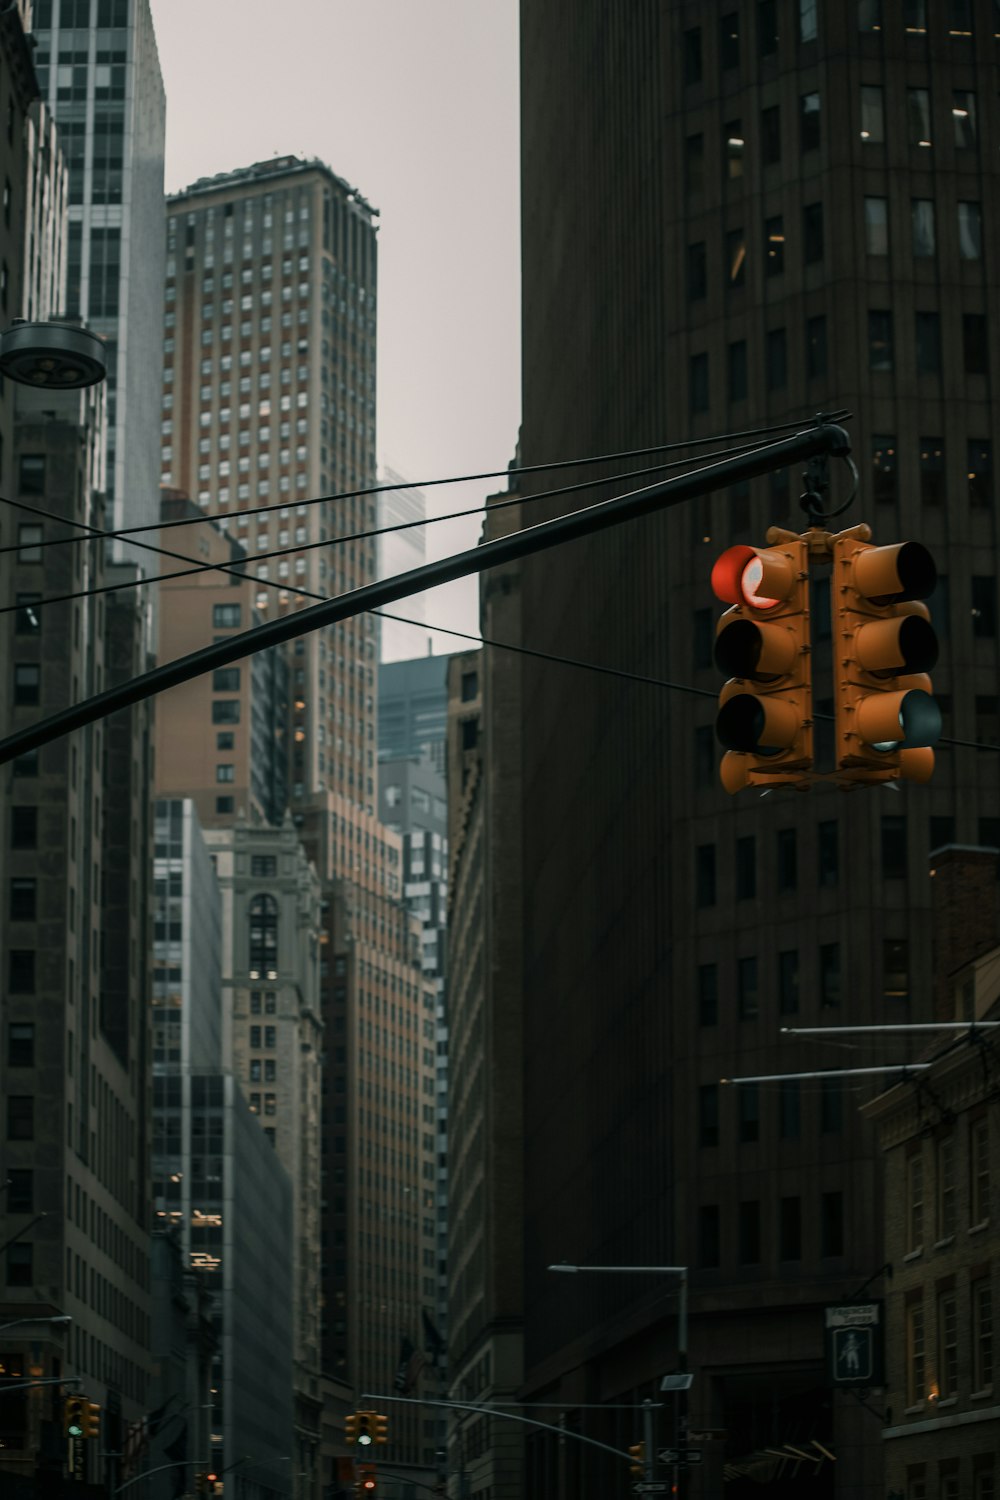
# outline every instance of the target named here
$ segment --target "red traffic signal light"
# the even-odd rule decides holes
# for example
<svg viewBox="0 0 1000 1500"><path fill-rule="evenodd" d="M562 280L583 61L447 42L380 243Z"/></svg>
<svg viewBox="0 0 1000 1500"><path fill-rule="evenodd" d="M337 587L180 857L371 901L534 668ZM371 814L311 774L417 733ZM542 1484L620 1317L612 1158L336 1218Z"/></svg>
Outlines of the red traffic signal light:
<svg viewBox="0 0 1000 1500"><path fill-rule="evenodd" d="M836 768L858 782L896 779L929 780L934 768L933 746L941 735L941 717L928 673L937 661L938 644L924 600L935 590L936 570L931 554L921 543L908 542L879 547L847 535L833 539L832 609L834 641Z"/></svg>
<svg viewBox="0 0 1000 1500"><path fill-rule="evenodd" d="M363 1496L374 1497L377 1489L377 1482L376 1471L373 1465L360 1465L357 1470L356 1487L359 1494Z"/></svg>
<svg viewBox="0 0 1000 1500"><path fill-rule="evenodd" d="M729 548L717 560L710 575L714 593L732 607L719 619L715 647L715 663L729 678L720 695L716 733L726 750L719 773L727 791L734 792L753 782L792 784L813 766L810 658L808 547L804 538L788 538L764 549L741 545Z"/></svg>

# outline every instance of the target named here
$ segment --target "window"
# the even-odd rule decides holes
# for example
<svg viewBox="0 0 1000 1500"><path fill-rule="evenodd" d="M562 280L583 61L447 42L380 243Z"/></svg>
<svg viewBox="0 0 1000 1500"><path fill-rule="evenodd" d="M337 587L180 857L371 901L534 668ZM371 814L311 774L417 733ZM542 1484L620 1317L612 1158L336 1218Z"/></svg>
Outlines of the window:
<svg viewBox="0 0 1000 1500"><path fill-rule="evenodd" d="M216 783L231 783L235 781L235 766L231 763L221 763L216 765Z"/></svg>
<svg viewBox="0 0 1000 1500"><path fill-rule="evenodd" d="M759 1086L755 1083L738 1084L738 1099L739 1141L745 1143L756 1142L759 1138L760 1115L759 1106Z"/></svg>
<svg viewBox="0 0 1000 1500"><path fill-rule="evenodd" d="M779 1084L779 1135L782 1140L799 1140L801 1133L801 1095L799 1079L782 1079Z"/></svg>
<svg viewBox="0 0 1000 1500"><path fill-rule="evenodd" d="M820 985L820 1005L834 1007L839 1006L841 999L841 982L840 949L838 943L820 944L819 953Z"/></svg>
<svg viewBox="0 0 1000 1500"><path fill-rule="evenodd" d="M240 720L240 709L241 705L239 699L215 699L212 704L212 723L216 725L221 724L238 724Z"/></svg>
<svg viewBox="0 0 1000 1500"><path fill-rule="evenodd" d="M969 260L979 260L982 254L981 206L978 202L967 201L958 203L959 249L961 258Z"/></svg>
<svg viewBox="0 0 1000 1500"><path fill-rule="evenodd" d="M478 695L478 672L462 672L460 686L462 702L473 702Z"/></svg>
<svg viewBox="0 0 1000 1500"><path fill-rule="evenodd" d="M862 32L880 31L882 27L882 9L881 0L858 0L858 29Z"/></svg>
<svg viewBox="0 0 1000 1500"><path fill-rule="evenodd" d="M24 1096L8 1095L7 1122L7 1140L16 1140L29 1141L34 1139L34 1101L32 1096Z"/></svg>
<svg viewBox="0 0 1000 1500"><path fill-rule="evenodd" d="M972 11L971 0L948 0L947 8L948 12L948 25L949 35L953 37L972 37Z"/></svg>
<svg viewBox="0 0 1000 1500"><path fill-rule="evenodd" d="M718 1145L719 1135L718 1110L718 1086L713 1084L699 1086L698 1095L699 1119L699 1144L704 1147L714 1147Z"/></svg>
<svg viewBox="0 0 1000 1500"><path fill-rule="evenodd" d="M1000 713L998 713L998 697L994 694L980 695L976 694L974 699L975 711L975 738L981 744L997 744L1000 737Z"/></svg>
<svg viewBox="0 0 1000 1500"><path fill-rule="evenodd" d="M775 216L765 220L764 235L766 253L765 274L770 277L782 274L784 269L784 257L785 239L782 216Z"/></svg>
<svg viewBox="0 0 1000 1500"><path fill-rule="evenodd" d="M21 494L41 496L45 494L46 459L44 454L22 454L19 459L18 487Z"/></svg>
<svg viewBox="0 0 1000 1500"><path fill-rule="evenodd" d="M757 15L757 27L758 49L761 58L775 54L778 48L777 9L776 0L758 0Z"/></svg>
<svg viewBox="0 0 1000 1500"><path fill-rule="evenodd" d="M806 339L805 350L807 379L823 378L827 372L827 337L825 316L819 315L806 320Z"/></svg>
<svg viewBox="0 0 1000 1500"><path fill-rule="evenodd" d="M980 375L984 376L988 374L988 341L986 316L979 314L964 314L962 319L964 368L967 375Z"/></svg>
<svg viewBox="0 0 1000 1500"><path fill-rule="evenodd" d="M747 395L747 351L745 339L730 343L728 351L729 397L731 402L743 400Z"/></svg>
<svg viewBox="0 0 1000 1500"><path fill-rule="evenodd" d="M702 46L702 37L701 28L696 26L685 31L683 35L683 76L685 85L691 85L701 82L703 69Z"/></svg>
<svg viewBox="0 0 1000 1500"><path fill-rule="evenodd" d="M251 856L251 877L256 878L274 878L277 874L277 857L273 855L264 855L256 854Z"/></svg>
<svg viewBox="0 0 1000 1500"><path fill-rule="evenodd" d="M705 299L707 292L707 276L706 245L703 240L687 246L687 294L689 302Z"/></svg>
<svg viewBox="0 0 1000 1500"><path fill-rule="evenodd" d="M911 1407L923 1403L925 1397L924 1374L925 1344L924 1312L922 1302L914 1300L907 1305L905 1311L907 1391L906 1397L907 1405Z"/></svg>
<svg viewBox="0 0 1000 1500"><path fill-rule="evenodd" d="M799 38L802 43L813 41L817 39L818 31L818 0L798 0L799 22Z"/></svg>
<svg viewBox="0 0 1000 1500"><path fill-rule="evenodd" d="M10 1022L8 1026L7 1062L9 1067L34 1067L34 1025L30 1023L18 1023Z"/></svg>
<svg viewBox="0 0 1000 1500"><path fill-rule="evenodd" d="M259 1083L261 1080L261 1061L258 1059L251 1059L249 1065L249 1081Z"/></svg>
<svg viewBox="0 0 1000 1500"><path fill-rule="evenodd" d="M21 635L38 635L41 628L41 615L31 607L39 602L42 596L37 593L27 593L19 591L16 595L16 603L18 607L15 618L16 622L16 634Z"/></svg>
<svg viewBox="0 0 1000 1500"><path fill-rule="evenodd" d="M9 1183L6 1195L6 1209L9 1214L30 1214L34 1212L33 1182L33 1170L24 1168L6 1168L6 1175Z"/></svg>
<svg viewBox="0 0 1000 1500"><path fill-rule="evenodd" d="M716 963L700 965L697 972L698 1020L700 1026L713 1026L717 1024L718 1016L718 977Z"/></svg>
<svg viewBox="0 0 1000 1500"><path fill-rule="evenodd" d="M867 142L878 143L884 141L884 125L883 90L880 86L862 85L860 91L861 125L861 139Z"/></svg>
<svg viewBox="0 0 1000 1500"><path fill-rule="evenodd" d="M938 1297L937 1369L939 1398L945 1399L956 1395L958 1386L957 1301L955 1290L942 1291Z"/></svg>
<svg viewBox="0 0 1000 1500"><path fill-rule="evenodd" d="M817 91L800 96L800 149L803 153L819 149L821 141L821 96Z"/></svg>
<svg viewBox="0 0 1000 1500"><path fill-rule="evenodd" d="M801 1201L799 1197L781 1197L779 1207L779 1260L784 1261L798 1261L801 1257Z"/></svg>
<svg viewBox="0 0 1000 1500"><path fill-rule="evenodd" d="M23 563L33 563L42 561L42 552L40 544L43 538L43 529L40 525L33 523L18 523L18 562Z"/></svg>
<svg viewBox="0 0 1000 1500"><path fill-rule="evenodd" d="M761 153L762 161L765 166L779 163L781 159L781 138L780 109L777 104L763 109L761 113Z"/></svg>
<svg viewBox="0 0 1000 1500"><path fill-rule="evenodd" d="M7 1247L7 1263L6 1280L8 1285L32 1286L34 1282L33 1255L33 1243L23 1241L16 1241Z"/></svg>
<svg viewBox="0 0 1000 1500"><path fill-rule="evenodd" d="M938 313L917 311L915 315L915 331L917 366L918 373L928 375L941 375L941 344L940 317Z"/></svg>
<svg viewBox="0 0 1000 1500"><path fill-rule="evenodd" d="M822 1257L832 1257L841 1256L844 1252L843 1195L839 1190L821 1194L820 1236L820 1249Z"/></svg>
<svg viewBox="0 0 1000 1500"><path fill-rule="evenodd" d="M924 88L908 88L907 96L908 141L910 145L926 148L930 148L932 143L930 103L929 91Z"/></svg>
<svg viewBox="0 0 1000 1500"><path fill-rule="evenodd" d="M14 693L13 700L15 706L26 706L37 705L40 701L40 667L33 663L19 663L14 666Z"/></svg>
<svg viewBox="0 0 1000 1500"><path fill-rule="evenodd" d="M703 1268L715 1268L720 1264L720 1218L718 1205L712 1204L699 1206L699 1265Z"/></svg>
<svg viewBox="0 0 1000 1500"><path fill-rule="evenodd" d="M993 638L996 634L996 590L994 577L985 575L973 575L971 582L972 586L972 601L973 635L979 638Z"/></svg>
<svg viewBox="0 0 1000 1500"><path fill-rule="evenodd" d="M738 68L740 60L739 14L735 12L724 16L721 23L720 40L720 57L722 69L727 70Z"/></svg>
<svg viewBox="0 0 1000 1500"><path fill-rule="evenodd" d="M797 836L795 828L778 829L777 836L777 884L779 892L794 891L797 885Z"/></svg>
<svg viewBox="0 0 1000 1500"><path fill-rule="evenodd" d="M907 1253L919 1252L923 1247L924 1226L924 1175L922 1154L919 1149L907 1159L906 1170L907 1214Z"/></svg>
<svg viewBox="0 0 1000 1500"><path fill-rule="evenodd" d="M842 1080L834 1075L821 1079L820 1106L820 1120L821 1132L825 1134L837 1134L841 1132L843 1123L843 1097Z"/></svg>
<svg viewBox="0 0 1000 1500"><path fill-rule="evenodd" d="M920 437L919 459L920 489L921 500L923 504L934 506L944 505L945 493L945 474L943 442L940 437Z"/></svg>
<svg viewBox="0 0 1000 1500"><path fill-rule="evenodd" d="M741 227L726 232L726 264L729 288L738 288L745 285L746 248L745 233Z"/></svg>
<svg viewBox="0 0 1000 1500"><path fill-rule="evenodd" d="M704 185L704 136L700 132L687 138L685 144L685 182L686 190L689 195L702 192Z"/></svg>
<svg viewBox="0 0 1000 1500"><path fill-rule="evenodd" d="M714 612L710 607L694 611L693 620L693 650L694 664L696 668L708 668L714 665L714 646L715 632Z"/></svg>
<svg viewBox="0 0 1000 1500"><path fill-rule="evenodd" d="M749 955L739 959L737 965L738 1003L738 1012L740 1020L755 1019L758 1014L759 995L758 990L758 968L756 955Z"/></svg>
<svg viewBox="0 0 1000 1500"><path fill-rule="evenodd" d="M926 10L927 0L903 0L903 10L904 28L907 34L925 34L927 29L927 17Z"/></svg>
<svg viewBox="0 0 1000 1500"><path fill-rule="evenodd" d="M966 90L953 90L952 115L954 123L954 142L957 149L975 149L977 142L976 98L973 92Z"/></svg>
<svg viewBox="0 0 1000 1500"><path fill-rule="evenodd" d="M20 877L13 877L10 882L9 909L9 918L14 921L34 921L36 917L36 895L37 883L34 878Z"/></svg>
<svg viewBox="0 0 1000 1500"><path fill-rule="evenodd" d="M988 1277L972 1282L970 1299L972 1315L972 1367L973 1388L977 1391L984 1391L992 1386L994 1373L993 1365L992 1318L992 1290Z"/></svg>
<svg viewBox="0 0 1000 1500"><path fill-rule="evenodd" d="M757 1200L739 1202L738 1231L738 1251L740 1263L745 1265L760 1263L760 1206Z"/></svg>
<svg viewBox="0 0 1000 1500"><path fill-rule="evenodd" d="M11 848L16 849L35 849L37 845L37 806L13 806L11 810Z"/></svg>
<svg viewBox="0 0 1000 1500"><path fill-rule="evenodd" d="M714 844L697 846L695 875L696 893L696 903L698 907L714 906L716 899L716 853Z"/></svg>
<svg viewBox="0 0 1000 1500"><path fill-rule="evenodd" d="M819 822L817 829L818 871L818 882L820 886L832 886L837 884L839 877L839 846L837 822L833 820Z"/></svg>
<svg viewBox="0 0 1000 1500"><path fill-rule="evenodd" d="M888 229L887 198L879 196L865 196L864 201L864 215L866 254L882 256L888 254Z"/></svg>
<svg viewBox="0 0 1000 1500"><path fill-rule="evenodd" d="M778 984L779 1014L784 1015L793 1015L799 1012L799 955L797 950L785 950L778 953Z"/></svg>
<svg viewBox="0 0 1000 1500"><path fill-rule="evenodd" d="M932 258L936 253L935 223L934 214L934 201L927 199L911 199L912 252L915 258Z"/></svg>
<svg viewBox="0 0 1000 1500"><path fill-rule="evenodd" d="M708 371L708 356L707 351L690 356L690 408L692 415L707 412L709 407Z"/></svg>
<svg viewBox="0 0 1000 1500"><path fill-rule="evenodd" d="M217 796L215 800L215 810L217 814L232 814L236 808L233 796L225 796Z"/></svg>
<svg viewBox="0 0 1000 1500"><path fill-rule="evenodd" d="M938 1139L936 1155L937 1183L937 1216L936 1231L938 1242L954 1237L957 1221L956 1170L955 1138L952 1133Z"/></svg>
<svg viewBox="0 0 1000 1500"><path fill-rule="evenodd" d="M974 507L989 507L992 503L993 488L992 477L992 443L987 439L970 439L967 444L967 471L969 488L968 495L970 505Z"/></svg>
<svg viewBox="0 0 1000 1500"><path fill-rule="evenodd" d="M906 939L884 938L883 943L883 994L888 998L907 998L909 991L909 945Z"/></svg>
<svg viewBox="0 0 1000 1500"><path fill-rule="evenodd" d="M251 900L249 908L249 966L251 977L275 978L278 966L278 903L271 895L258 895Z"/></svg>
<svg viewBox="0 0 1000 1500"><path fill-rule="evenodd" d="M232 604L213 604L213 627L217 629L222 628L238 628L241 623L241 606L237 603Z"/></svg>
<svg viewBox="0 0 1000 1500"><path fill-rule="evenodd" d="M725 149L725 175L728 180L736 180L742 178L744 170L744 161L745 143L741 121L733 120L726 123L724 127Z"/></svg>
<svg viewBox="0 0 1000 1500"><path fill-rule="evenodd" d="M907 873L907 826L905 816L893 815L882 815L881 820L881 860L883 877L903 879Z"/></svg>
<svg viewBox="0 0 1000 1500"><path fill-rule="evenodd" d="M787 383L787 347L786 332L784 328L769 330L766 336L766 371L767 389L772 390L783 389Z"/></svg>
<svg viewBox="0 0 1000 1500"><path fill-rule="evenodd" d="M820 262L824 255L824 233L823 206L821 202L807 205L803 207L803 259L805 264L814 264Z"/></svg>
<svg viewBox="0 0 1000 1500"><path fill-rule="evenodd" d="M232 692L238 692L240 688L240 667L226 667L213 670L213 691Z"/></svg>
<svg viewBox="0 0 1000 1500"><path fill-rule="evenodd" d="M872 371L892 371L894 366L893 357L893 335L891 310L869 310L868 322L869 366Z"/></svg>
<svg viewBox="0 0 1000 1500"><path fill-rule="evenodd" d="M694 733L695 738L694 755L696 785L705 788L714 787L716 782L716 738L713 726L696 726Z"/></svg>
<svg viewBox="0 0 1000 1500"><path fill-rule="evenodd" d="M894 437L883 435L872 435L872 498L876 503L895 504L897 497L897 469Z"/></svg>
<svg viewBox="0 0 1000 1500"><path fill-rule="evenodd" d="M35 951L30 949L9 948L8 953L8 989L12 994L33 994L35 990Z"/></svg>
<svg viewBox="0 0 1000 1500"><path fill-rule="evenodd" d="M971 1121L969 1129L970 1157L970 1224L974 1226L986 1223L990 1217L990 1193L989 1122L987 1116Z"/></svg>

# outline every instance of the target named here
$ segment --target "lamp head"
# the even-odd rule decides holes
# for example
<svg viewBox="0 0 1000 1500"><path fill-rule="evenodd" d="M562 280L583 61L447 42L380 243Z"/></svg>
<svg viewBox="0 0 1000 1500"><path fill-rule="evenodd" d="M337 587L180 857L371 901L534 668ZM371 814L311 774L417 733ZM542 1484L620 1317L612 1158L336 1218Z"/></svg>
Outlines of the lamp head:
<svg viewBox="0 0 1000 1500"><path fill-rule="evenodd" d="M106 349L103 341L90 331L62 323L16 321L0 337L0 373L18 383L34 387L58 390L76 390L101 382L107 377Z"/></svg>

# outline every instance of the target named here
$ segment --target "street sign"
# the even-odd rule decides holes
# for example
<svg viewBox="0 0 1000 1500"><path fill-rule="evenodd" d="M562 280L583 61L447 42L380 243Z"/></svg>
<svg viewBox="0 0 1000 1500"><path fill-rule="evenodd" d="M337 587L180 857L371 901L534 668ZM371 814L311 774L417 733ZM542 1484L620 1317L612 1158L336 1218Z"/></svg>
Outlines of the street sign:
<svg viewBox="0 0 1000 1500"><path fill-rule="evenodd" d="M863 1303L830 1305L824 1309L827 1376L833 1385L873 1386L883 1384L883 1305L880 1300Z"/></svg>
<svg viewBox="0 0 1000 1500"><path fill-rule="evenodd" d="M672 1465L685 1464L697 1464L703 1461L702 1449L688 1447L683 1449L675 1448L660 1450L657 1456L659 1462Z"/></svg>
<svg viewBox="0 0 1000 1500"><path fill-rule="evenodd" d="M636 1483L633 1487L634 1493L666 1493L669 1488L669 1484L664 1481L644 1481Z"/></svg>

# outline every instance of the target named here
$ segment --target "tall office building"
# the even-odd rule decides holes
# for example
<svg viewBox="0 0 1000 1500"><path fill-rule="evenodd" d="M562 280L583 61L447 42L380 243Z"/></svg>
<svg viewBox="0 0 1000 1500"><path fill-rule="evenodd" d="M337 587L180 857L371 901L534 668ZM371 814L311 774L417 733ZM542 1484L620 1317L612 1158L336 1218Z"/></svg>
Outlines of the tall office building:
<svg viewBox="0 0 1000 1500"><path fill-rule="evenodd" d="M779 1026L916 1021L931 1012L928 849L949 841L995 844L1000 794L984 753L945 744L931 785L886 792L726 797L718 785L710 566L729 542L763 542L768 523L795 524L797 474L784 472L524 562L521 571L525 628L533 647L704 689L703 699L525 660L522 759L524 1002L533 1044L525 1049L525 1400L557 1400L586 1431L622 1449L640 1436L627 1414L585 1412L584 1404L652 1396L679 1353L675 1278L551 1277L550 1262L690 1267L691 1426L722 1435L683 1480L692 1496L749 1486L759 1450L814 1439L836 1457L786 1476L784 1494L880 1495L883 1436L869 1412L825 1386L821 1305L863 1285L877 1295L882 1263L876 1142L847 1080L727 1089L720 1078L827 1069L843 1059L815 1041L779 1037ZM839 524L868 520L879 543L919 537L935 554L943 580L930 604L943 650L933 677L949 736L989 744L997 739L996 343L988 337L998 295L997 8L978 0L898 6L789 0L641 3L616 16L596 0L522 0L523 462L633 448L808 417L814 410L848 407L861 499ZM625 1466L540 1435L529 1439L529 1495L549 1494L563 1453L562 1494L625 1494ZM865 1043L852 1062L884 1062L888 1049ZM833 464L833 501L847 496L848 477Z"/></svg>
<svg viewBox="0 0 1000 1500"><path fill-rule="evenodd" d="M423 655L412 659L383 663L378 674L379 713L378 722L378 757L380 761L428 755L441 775L445 775L448 697L446 680L448 665L448 656Z"/></svg>
<svg viewBox="0 0 1000 1500"><path fill-rule="evenodd" d="M377 567L380 580L423 566L426 560L426 499L422 491L413 487L397 488L404 484L403 478L389 466L384 466L380 478L381 484L395 487L375 496L378 529L391 527L404 528L390 531L377 538ZM427 646L427 631L423 624L425 613L424 596L417 596L390 607L389 614L400 613L414 623L382 616L377 617L380 643L379 659L382 663L418 656Z"/></svg>
<svg viewBox="0 0 1000 1500"><path fill-rule="evenodd" d="M374 528L377 508L373 495L307 505L312 498L375 484L376 210L321 162L285 156L197 182L168 201L162 483L185 490L234 534L250 554L281 553L255 565L258 609L273 616L309 602L298 589L324 596L362 585L377 576L375 539L337 545L337 537ZM290 787L293 805L301 806L313 792L331 790L374 811L377 638L374 617L364 616L298 640L293 661Z"/></svg>
<svg viewBox="0 0 1000 1500"><path fill-rule="evenodd" d="M163 349L162 328L165 99L149 0L35 0L34 11L35 63L40 91L54 115L69 171L69 224L66 314L78 317L105 340L107 352L108 466L109 526L156 524L159 504L159 429ZM115 558L135 555L118 542ZM148 554L139 554L136 563L148 572Z"/></svg>

